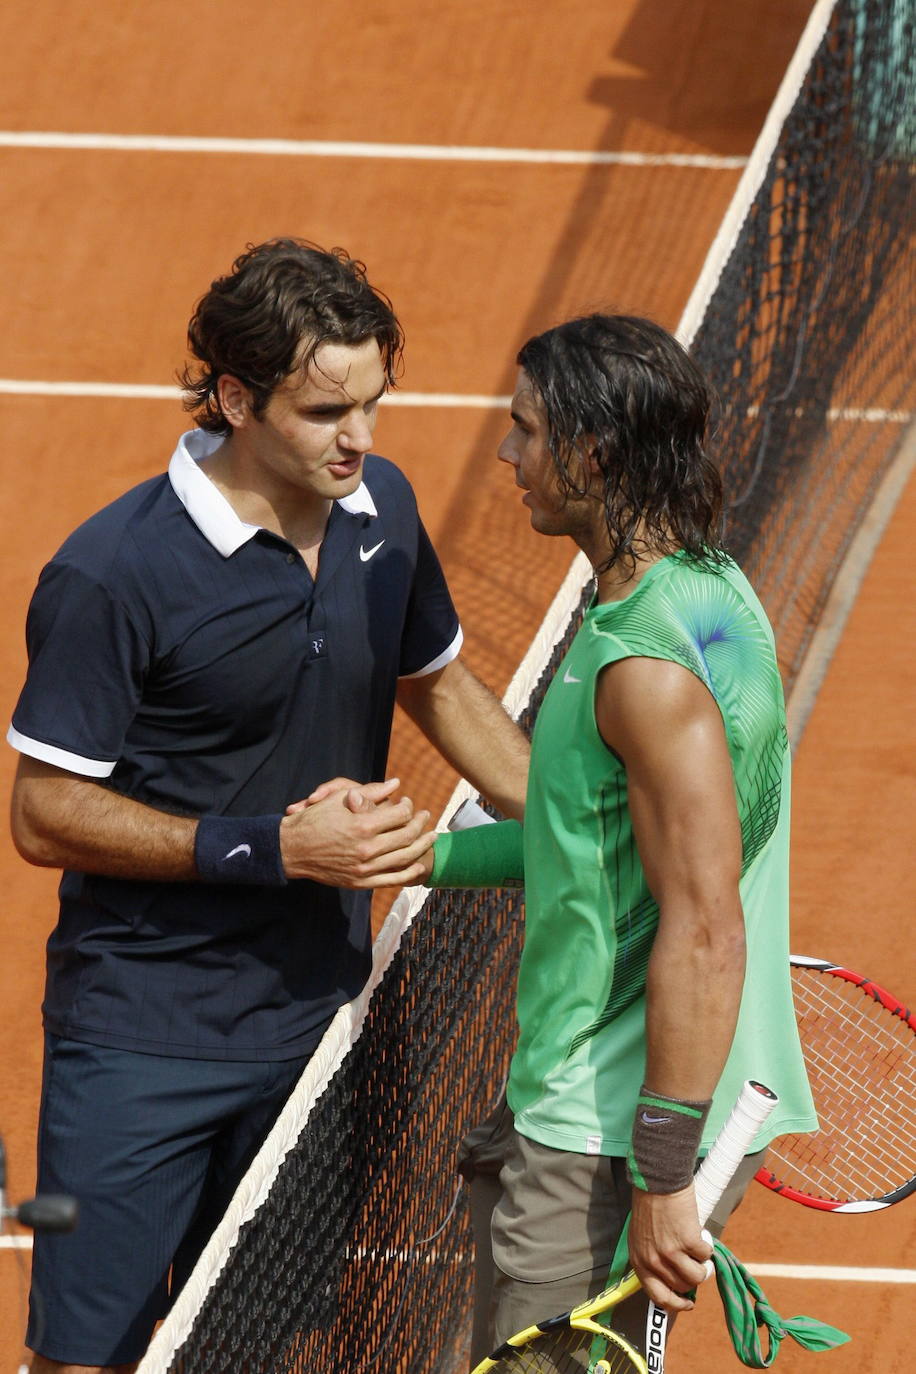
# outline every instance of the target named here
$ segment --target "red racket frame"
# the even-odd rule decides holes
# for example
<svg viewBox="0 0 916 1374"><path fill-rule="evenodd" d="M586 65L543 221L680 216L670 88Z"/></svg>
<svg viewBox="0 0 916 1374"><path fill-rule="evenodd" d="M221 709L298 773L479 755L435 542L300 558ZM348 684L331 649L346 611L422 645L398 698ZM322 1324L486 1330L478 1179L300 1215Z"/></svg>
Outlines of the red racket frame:
<svg viewBox="0 0 916 1374"><path fill-rule="evenodd" d="M916 1190L916 1177L887 1194L878 1197L853 1201L839 1199L833 1200L813 1196L785 1183L764 1163L755 1176L758 1182L783 1197L815 1209L834 1213L859 1214L882 1209L898 1202ZM792 955L789 960L793 967L816 970L845 980L861 990L908 1026L916 1037L916 1017L906 1005L873 981L845 967L821 959Z"/></svg>

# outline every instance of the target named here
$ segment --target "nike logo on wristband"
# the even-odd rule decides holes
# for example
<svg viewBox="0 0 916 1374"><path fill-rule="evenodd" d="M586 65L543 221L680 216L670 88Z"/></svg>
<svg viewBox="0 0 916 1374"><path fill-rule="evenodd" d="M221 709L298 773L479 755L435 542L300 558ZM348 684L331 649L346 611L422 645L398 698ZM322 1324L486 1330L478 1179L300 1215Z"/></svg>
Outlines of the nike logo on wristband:
<svg viewBox="0 0 916 1374"><path fill-rule="evenodd" d="M669 1116L652 1116L644 1110L640 1114L643 1123L647 1125L653 1125L669 1123L673 1119Z"/></svg>
<svg viewBox="0 0 916 1374"><path fill-rule="evenodd" d="M366 562L370 560L386 541L384 539L371 548L367 550L361 546L359 552L360 560Z"/></svg>
<svg viewBox="0 0 916 1374"><path fill-rule="evenodd" d="M251 846L246 843L238 845L226 854L221 862L225 862L237 855L242 854L247 858L251 858Z"/></svg>

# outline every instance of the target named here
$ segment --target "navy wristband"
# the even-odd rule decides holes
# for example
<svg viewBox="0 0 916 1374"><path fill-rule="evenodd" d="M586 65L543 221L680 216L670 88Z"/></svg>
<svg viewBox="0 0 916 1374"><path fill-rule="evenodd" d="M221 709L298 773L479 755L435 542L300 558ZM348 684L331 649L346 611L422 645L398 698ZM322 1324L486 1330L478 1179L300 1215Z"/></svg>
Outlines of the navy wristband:
<svg viewBox="0 0 916 1374"><path fill-rule="evenodd" d="M197 824L194 853L198 875L202 881L210 883L256 885L276 887L286 885L287 880L283 867L280 848L280 815L246 818L215 816L203 816Z"/></svg>

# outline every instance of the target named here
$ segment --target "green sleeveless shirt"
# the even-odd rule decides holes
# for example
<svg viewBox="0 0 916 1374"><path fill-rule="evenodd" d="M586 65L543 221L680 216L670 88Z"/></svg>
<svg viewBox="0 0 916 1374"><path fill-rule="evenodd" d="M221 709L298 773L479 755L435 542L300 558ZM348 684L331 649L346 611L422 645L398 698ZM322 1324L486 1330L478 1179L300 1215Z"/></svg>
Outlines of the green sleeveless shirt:
<svg viewBox="0 0 916 1374"><path fill-rule="evenodd" d="M682 664L708 686L722 713L733 767L743 843L741 894L747 933L747 973L735 1041L718 1087L703 1144L711 1143L746 1078L757 1078L778 1092L781 1101L758 1144L781 1133L816 1128L792 1007L788 958L789 800L790 761L782 690L771 629L760 603L737 565L699 567L678 553L653 565L626 600L593 605L552 682L537 719L524 827L526 930L518 984L519 1043L511 1067L508 1095L520 1132L549 1146L588 1153L626 1154L645 1063L645 988L647 965L658 921L658 908L648 889L632 832L624 766L607 748L595 726L595 681L604 666L633 655L666 659Z"/></svg>

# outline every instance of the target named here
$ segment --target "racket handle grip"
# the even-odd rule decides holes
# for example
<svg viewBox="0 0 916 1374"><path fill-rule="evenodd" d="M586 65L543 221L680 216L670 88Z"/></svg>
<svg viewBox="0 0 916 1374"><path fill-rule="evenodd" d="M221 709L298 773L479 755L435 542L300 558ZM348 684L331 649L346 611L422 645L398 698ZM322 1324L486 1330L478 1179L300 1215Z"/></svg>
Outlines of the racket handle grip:
<svg viewBox="0 0 916 1374"><path fill-rule="evenodd" d="M744 1085L731 1112L695 1176L695 1189L698 1213L701 1226L705 1225L743 1158L752 1145L758 1132L777 1104L777 1095L761 1084L749 1081Z"/></svg>
<svg viewBox="0 0 916 1374"><path fill-rule="evenodd" d="M448 830L455 831L477 827L481 825L494 823L494 819L473 799L467 799L457 810L448 823Z"/></svg>

